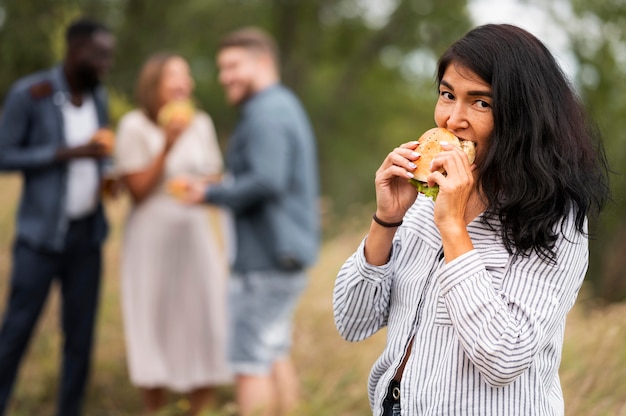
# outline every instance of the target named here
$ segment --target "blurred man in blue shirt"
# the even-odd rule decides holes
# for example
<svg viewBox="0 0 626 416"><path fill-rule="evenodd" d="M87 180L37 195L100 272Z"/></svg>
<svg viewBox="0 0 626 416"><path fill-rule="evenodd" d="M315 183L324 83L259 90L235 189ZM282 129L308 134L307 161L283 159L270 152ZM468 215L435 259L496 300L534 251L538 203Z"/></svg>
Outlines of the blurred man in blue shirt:
<svg viewBox="0 0 626 416"><path fill-rule="evenodd" d="M297 97L280 83L277 48L272 38L259 29L247 28L229 34L222 40L218 54L219 80L225 90L227 101L240 109L240 117L226 152L226 164L231 180L193 190L191 199L224 206L231 209L235 217L236 235L236 252L230 286L232 344L229 349L231 364L236 375L237 400L241 416L285 414L294 408L298 399L298 381L289 354L291 343L291 325L296 304L306 284L306 268L314 263L318 254L320 231L318 201L318 170L315 138L307 116Z"/></svg>

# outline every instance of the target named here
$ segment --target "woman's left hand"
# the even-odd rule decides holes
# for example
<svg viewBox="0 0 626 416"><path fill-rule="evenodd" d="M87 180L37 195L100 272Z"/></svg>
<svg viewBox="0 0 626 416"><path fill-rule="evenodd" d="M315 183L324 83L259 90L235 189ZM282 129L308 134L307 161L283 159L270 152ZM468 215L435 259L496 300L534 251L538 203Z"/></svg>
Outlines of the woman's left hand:
<svg viewBox="0 0 626 416"><path fill-rule="evenodd" d="M467 223L466 212L471 193L475 190L473 172L475 165L470 166L467 155L459 148L450 144L442 144L443 151L434 158L431 168L434 172L428 176L428 183L430 187L435 183L439 185L439 193L435 204L434 219L437 226L442 234L446 229L460 227L465 228ZM439 172L440 167L446 171L446 176Z"/></svg>

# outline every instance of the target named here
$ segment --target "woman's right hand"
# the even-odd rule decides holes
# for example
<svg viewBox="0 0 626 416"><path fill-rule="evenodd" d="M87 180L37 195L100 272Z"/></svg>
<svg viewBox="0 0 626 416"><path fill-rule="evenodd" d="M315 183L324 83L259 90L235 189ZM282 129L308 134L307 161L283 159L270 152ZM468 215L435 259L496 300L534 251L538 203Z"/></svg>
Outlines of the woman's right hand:
<svg viewBox="0 0 626 416"><path fill-rule="evenodd" d="M416 168L414 163L421 156L415 150L418 145L418 141L411 141L396 148L387 156L378 170L377 170L375 179L377 208L376 211L376 216L382 220L391 223L401 221L407 211L413 204L417 197L417 190L407 180L413 177L411 172Z"/></svg>

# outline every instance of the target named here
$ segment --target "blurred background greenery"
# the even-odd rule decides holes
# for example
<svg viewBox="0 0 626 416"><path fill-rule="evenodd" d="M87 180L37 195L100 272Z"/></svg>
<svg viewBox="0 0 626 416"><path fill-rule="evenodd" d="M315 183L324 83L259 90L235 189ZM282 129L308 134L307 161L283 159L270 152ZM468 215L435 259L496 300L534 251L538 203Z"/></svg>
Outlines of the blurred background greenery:
<svg viewBox="0 0 626 416"><path fill-rule="evenodd" d="M564 355L564 389L574 407L567 414L618 414L620 408L607 390L626 391L626 374L598 372L583 377L593 367L613 369L626 365L625 344L593 344L593 336L625 338L623 302L626 298L626 179L623 174L626 161L626 4L625 0L514 0L237 0L0 0L0 104L15 79L58 62L64 54L63 30L76 16L89 15L109 25L118 38L116 65L108 81L114 123L133 106L133 90L139 67L151 53L166 50L180 53L189 60L195 77L197 103L213 117L223 147L236 121L236 111L226 105L216 78L215 47L222 34L244 25L260 25L275 36L280 46L283 81L301 97L317 134L321 169L326 246L311 293L304 303L297 347L300 361L317 363L305 376L311 409L308 414L364 414L364 379L383 338L372 341L373 349L350 370L340 372L342 360L364 350L354 346L344 354L332 328L329 293L335 272L361 236L373 205L373 175L381 160L395 145L416 137L434 124L432 114L436 96L434 73L436 59L449 44L479 22L500 20L488 13L496 4L521 3L519 21L533 19L530 10L539 11L550 20L534 22L538 31L548 25L565 39L567 72L604 135L606 149L612 168L613 201L592 226L591 263L582 301L583 305L614 304L601 309L593 308L578 313ZM134 395L125 380L116 281L107 281L100 337L106 347L100 346L98 381L90 399L91 414L120 414ZM0 179L0 293L5 289L14 209L19 191L13 178ZM33 373L28 386L22 387L22 401L50 401L53 395L45 385L53 378L56 364L37 361L23 371ZM110 259L106 275L117 280L116 260L124 204L116 201L110 209L115 227L107 247ZM598 393L591 404L583 399L596 381L605 379L607 392ZM50 356L50 338L45 338L33 354ZM604 345L620 362L595 354ZM25 407L25 414L46 414L45 407ZM320 410L343 398L349 401L329 412ZM585 338L590 325L594 327L592 337ZM553 34L541 38L550 45ZM44 322L42 331L55 324ZM34 377L43 371L49 378Z"/></svg>

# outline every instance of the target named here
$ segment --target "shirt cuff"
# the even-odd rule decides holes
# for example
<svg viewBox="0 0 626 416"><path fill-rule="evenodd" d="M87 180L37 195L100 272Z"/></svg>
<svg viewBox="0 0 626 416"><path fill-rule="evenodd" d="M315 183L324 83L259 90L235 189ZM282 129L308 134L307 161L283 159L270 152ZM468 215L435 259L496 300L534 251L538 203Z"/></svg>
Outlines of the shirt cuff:
<svg viewBox="0 0 626 416"><path fill-rule="evenodd" d="M460 256L443 266L440 270L438 278L441 290L441 295L444 296L457 285L465 281L472 276L477 275L485 271L485 269L478 251L474 249Z"/></svg>
<svg viewBox="0 0 626 416"><path fill-rule="evenodd" d="M364 251L367 235L360 244L355 254L355 263L358 274L366 280L374 282L378 282L387 278L391 275L392 269L391 263L389 260L386 264L378 266L373 265L367 262Z"/></svg>

